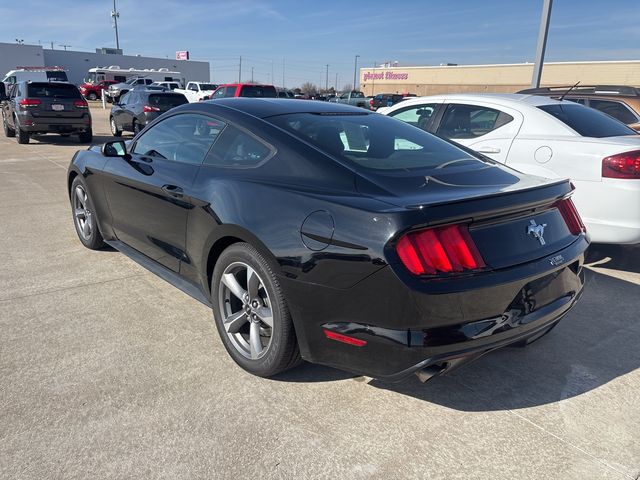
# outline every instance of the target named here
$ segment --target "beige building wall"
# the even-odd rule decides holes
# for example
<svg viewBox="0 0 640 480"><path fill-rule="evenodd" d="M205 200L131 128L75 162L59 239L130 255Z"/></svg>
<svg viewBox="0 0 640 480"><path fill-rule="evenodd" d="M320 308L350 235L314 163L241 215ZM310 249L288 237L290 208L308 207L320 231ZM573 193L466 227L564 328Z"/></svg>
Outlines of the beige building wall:
<svg viewBox="0 0 640 480"><path fill-rule="evenodd" d="M374 95L378 93L413 93L419 95L426 95L446 93L485 92L512 93L530 86L533 70L533 64L499 64L495 65L474 65L374 68L360 68L360 89L367 95ZM544 63L541 85L546 86L572 85L579 81L586 85L603 84L640 86L640 60L634 61L553 62Z"/></svg>

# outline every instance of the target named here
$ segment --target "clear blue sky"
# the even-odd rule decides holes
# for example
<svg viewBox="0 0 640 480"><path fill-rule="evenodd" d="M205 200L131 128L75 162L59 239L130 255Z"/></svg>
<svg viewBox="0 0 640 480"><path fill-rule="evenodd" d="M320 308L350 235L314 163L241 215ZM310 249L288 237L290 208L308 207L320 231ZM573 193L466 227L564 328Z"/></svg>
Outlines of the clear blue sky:
<svg viewBox="0 0 640 480"><path fill-rule="evenodd" d="M327 1L187 0L117 0L121 46L126 53L173 58L176 50L190 50L192 59L211 61L213 82L237 81L239 56L243 55L243 80L250 79L253 66L255 81L282 84L282 59L285 58L286 85L292 87L308 81L325 86L325 64L329 64L329 82L332 86L338 73L340 87L353 81L354 56L360 54L359 64L372 66L374 62L399 61L401 65L419 65L449 62L464 64L503 63L530 61L534 58L542 0L501 0ZM546 57L547 61L640 59L640 2L636 0L555 0ZM35 44L71 45L71 49L92 51L99 46L115 46L114 32L110 22L111 0L5 0L0 7L0 41L11 42L16 38Z"/></svg>

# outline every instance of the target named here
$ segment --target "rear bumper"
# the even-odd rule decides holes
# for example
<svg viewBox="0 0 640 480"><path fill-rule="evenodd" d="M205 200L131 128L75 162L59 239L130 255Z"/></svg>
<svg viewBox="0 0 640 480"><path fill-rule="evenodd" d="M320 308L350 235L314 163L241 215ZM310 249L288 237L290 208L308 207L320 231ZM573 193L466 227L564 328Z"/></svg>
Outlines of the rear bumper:
<svg viewBox="0 0 640 480"><path fill-rule="evenodd" d="M294 320L302 355L308 360L388 381L397 381L417 371L436 364L446 369L500 347L536 336L559 321L575 304L580 297L584 283L582 265L588 240L581 235L573 244L551 256L519 266L469 277L455 282L418 281L409 285L388 265L348 290L341 290L282 279ZM325 329L367 342L362 347L327 339ZM553 267L549 261L559 256L563 257L562 265Z"/></svg>
<svg viewBox="0 0 640 480"><path fill-rule="evenodd" d="M576 182L577 188L572 198L581 215L591 239L595 243L632 244L640 243L640 180L630 179L614 179L606 178L599 182Z"/></svg>
<svg viewBox="0 0 640 480"><path fill-rule="evenodd" d="M91 123L86 123L84 119L80 118L57 118L35 117L25 119L21 119L20 129L29 133L64 133L83 132L91 129ZM26 124L30 122L32 124Z"/></svg>

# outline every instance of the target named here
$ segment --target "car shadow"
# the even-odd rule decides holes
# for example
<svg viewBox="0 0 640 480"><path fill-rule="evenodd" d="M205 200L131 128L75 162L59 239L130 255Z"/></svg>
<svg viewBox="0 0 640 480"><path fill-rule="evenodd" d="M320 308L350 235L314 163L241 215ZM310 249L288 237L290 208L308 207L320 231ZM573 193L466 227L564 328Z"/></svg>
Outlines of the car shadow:
<svg viewBox="0 0 640 480"><path fill-rule="evenodd" d="M91 142L80 142L77 135L75 134L67 136L63 136L55 134L43 134L39 135L35 134L30 138L38 143L29 142L32 145L100 145L110 141L118 140L118 138L116 137L104 135L94 135Z"/></svg>
<svg viewBox="0 0 640 480"><path fill-rule="evenodd" d="M640 285L587 269L585 291L581 300L550 334L525 348L505 348L491 353L451 373L422 384L413 376L401 383L391 384L373 380L369 385L462 411L489 411L525 408L557 402L564 399L578 396L604 385L640 367L640 324L637 320L640 295ZM635 247L607 248L607 253L617 253L610 260L617 265L634 264L635 260L625 258L635 253ZM623 258L616 259L621 253Z"/></svg>
<svg viewBox="0 0 640 480"><path fill-rule="evenodd" d="M592 244L589 249L585 261L586 264L604 268L618 270L635 273L640 273L640 244L636 245L621 245L599 244Z"/></svg>
<svg viewBox="0 0 640 480"><path fill-rule="evenodd" d="M295 368L269 378L271 380L284 382L307 383L326 382L330 382L355 378L364 378L352 373L325 366L304 362Z"/></svg>

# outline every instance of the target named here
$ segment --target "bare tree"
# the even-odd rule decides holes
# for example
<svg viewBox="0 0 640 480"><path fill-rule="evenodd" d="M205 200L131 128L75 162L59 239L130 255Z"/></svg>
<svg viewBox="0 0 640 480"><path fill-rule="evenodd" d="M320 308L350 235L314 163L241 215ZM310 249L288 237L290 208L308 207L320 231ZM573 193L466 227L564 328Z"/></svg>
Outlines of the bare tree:
<svg viewBox="0 0 640 480"><path fill-rule="evenodd" d="M303 94L308 95L314 95L316 94L318 90L316 85L310 82L306 82L301 85L300 89Z"/></svg>

